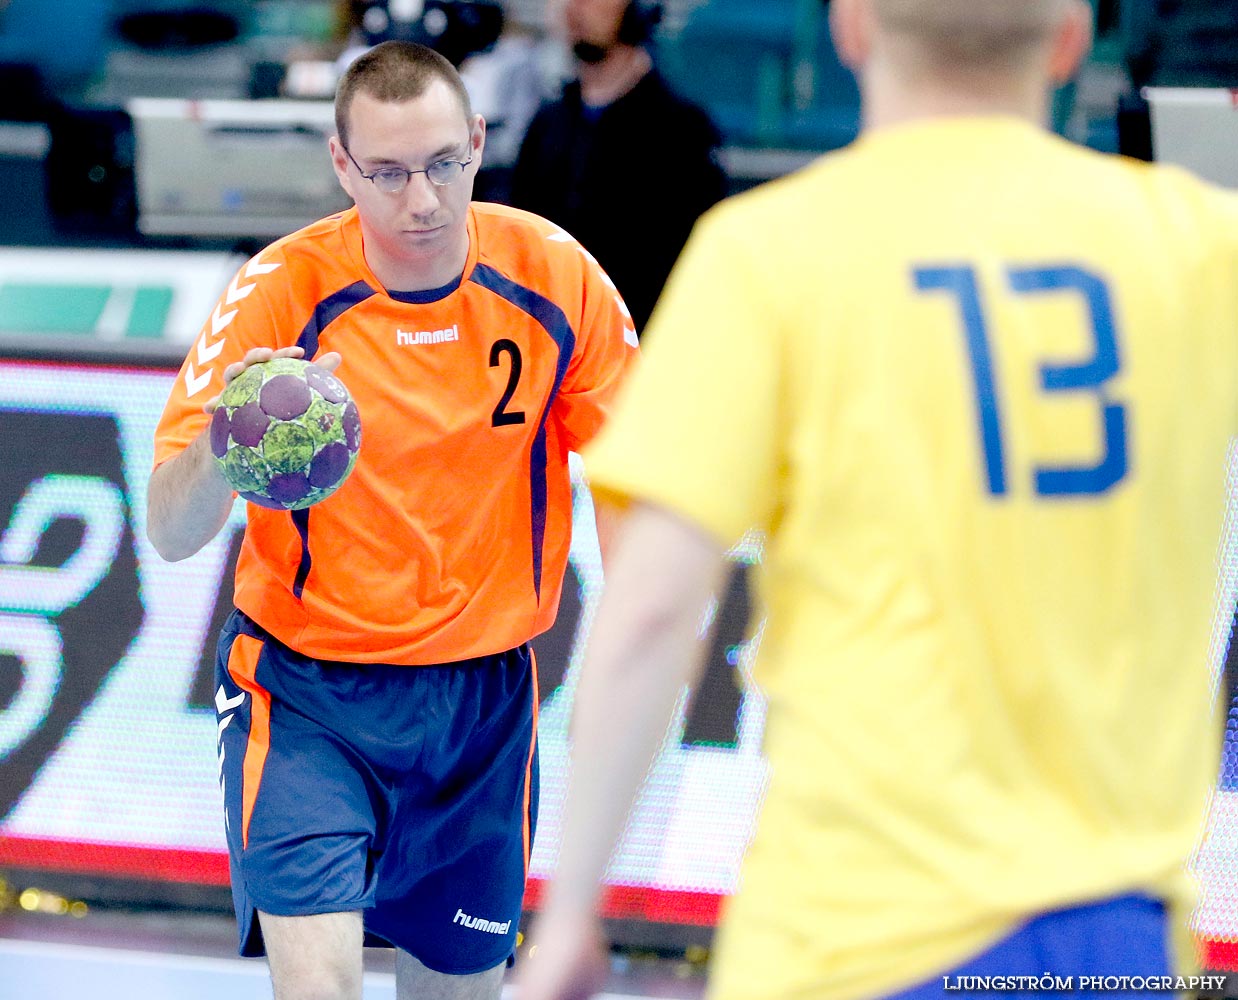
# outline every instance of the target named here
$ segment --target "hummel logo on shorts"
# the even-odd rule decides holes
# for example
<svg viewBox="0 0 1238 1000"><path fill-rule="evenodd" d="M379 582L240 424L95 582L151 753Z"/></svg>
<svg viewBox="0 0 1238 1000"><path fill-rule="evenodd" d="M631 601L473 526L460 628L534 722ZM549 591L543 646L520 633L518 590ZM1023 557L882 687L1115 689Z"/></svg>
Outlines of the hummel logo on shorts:
<svg viewBox="0 0 1238 1000"><path fill-rule="evenodd" d="M508 933L511 921L502 922L490 921L470 916L458 909L453 921L462 925L467 928L474 929L493 934L504 934Z"/></svg>

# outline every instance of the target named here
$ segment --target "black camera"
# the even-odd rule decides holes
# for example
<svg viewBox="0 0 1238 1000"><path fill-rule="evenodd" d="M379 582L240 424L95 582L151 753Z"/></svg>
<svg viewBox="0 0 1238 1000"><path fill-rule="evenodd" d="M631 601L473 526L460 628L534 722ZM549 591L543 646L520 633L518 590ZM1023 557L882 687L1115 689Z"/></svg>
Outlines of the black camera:
<svg viewBox="0 0 1238 1000"><path fill-rule="evenodd" d="M503 7L498 0L353 0L353 18L367 45L375 45L384 41L393 40L416 42L434 49L458 67L469 56L489 48L499 39L504 23Z"/></svg>

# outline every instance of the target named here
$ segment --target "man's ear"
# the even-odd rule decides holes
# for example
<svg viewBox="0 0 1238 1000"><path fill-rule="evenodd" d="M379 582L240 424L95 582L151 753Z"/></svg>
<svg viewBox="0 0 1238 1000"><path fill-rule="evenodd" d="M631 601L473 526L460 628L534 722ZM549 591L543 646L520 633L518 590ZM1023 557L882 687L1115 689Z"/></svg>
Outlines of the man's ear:
<svg viewBox="0 0 1238 1000"><path fill-rule="evenodd" d="M869 0L829 0L829 19L831 35L840 61L857 74L869 57L873 45L874 17Z"/></svg>
<svg viewBox="0 0 1238 1000"><path fill-rule="evenodd" d="M470 134L470 154L475 158L480 158L484 150L487 127L484 118L479 114L474 114L471 125Z"/></svg>
<svg viewBox="0 0 1238 1000"><path fill-rule="evenodd" d="M1083 0L1071 0L1053 35L1050 52L1048 70L1051 81L1056 85L1064 84L1075 76L1091 49L1093 34L1091 6Z"/></svg>
<svg viewBox="0 0 1238 1000"><path fill-rule="evenodd" d="M351 185L348 168L350 164L347 154L342 143L337 136L331 136L329 140L329 150L334 171L338 181L345 192L355 199Z"/></svg>

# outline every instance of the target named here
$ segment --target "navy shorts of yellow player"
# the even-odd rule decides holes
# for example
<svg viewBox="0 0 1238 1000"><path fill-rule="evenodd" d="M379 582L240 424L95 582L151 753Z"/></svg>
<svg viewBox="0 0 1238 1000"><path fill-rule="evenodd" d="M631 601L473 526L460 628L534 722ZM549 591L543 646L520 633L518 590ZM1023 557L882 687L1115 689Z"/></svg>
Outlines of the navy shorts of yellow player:
<svg viewBox="0 0 1238 1000"><path fill-rule="evenodd" d="M1169 957L1170 928L1164 903L1140 894L1129 894L1040 914L981 954L920 985L892 995L885 1000L936 1000L953 992L973 998L1004 998L1039 995L1051 976L1053 997L1090 997L1103 993L1107 1000L1133 1000L1150 989L1173 988L1162 984L1175 981Z"/></svg>

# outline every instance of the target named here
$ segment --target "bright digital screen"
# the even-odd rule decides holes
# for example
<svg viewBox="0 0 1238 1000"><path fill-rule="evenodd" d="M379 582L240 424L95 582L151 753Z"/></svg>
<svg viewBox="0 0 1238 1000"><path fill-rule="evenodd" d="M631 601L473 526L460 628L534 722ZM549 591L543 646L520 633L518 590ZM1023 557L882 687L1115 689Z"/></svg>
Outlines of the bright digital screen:
<svg viewBox="0 0 1238 1000"><path fill-rule="evenodd" d="M231 575L246 514L239 501L221 536L188 561L166 564L146 541L145 508L155 426L176 373L147 369L0 360L0 850L0 865L212 885L225 885L228 877L216 759L217 731L212 701L215 635L231 604ZM745 566L759 558L759 543L752 538L734 552L734 571L701 627L708 663L698 693L684 699L609 873L608 913L613 917L710 926L722 898L734 889L768 774L760 751L765 705L749 681L757 638L744 640L749 608ZM566 772L568 719L579 659L602 579L590 499L576 468L575 533L558 624L536 642L540 678L541 802L528 902L535 906L558 853ZM1204 893L1196 921L1212 969L1238 969L1238 655L1229 646L1238 582L1238 520L1232 509L1222 546L1213 654L1229 728L1218 789L1196 864ZM1231 497L1238 496L1238 477L1231 462Z"/></svg>
<svg viewBox="0 0 1238 1000"><path fill-rule="evenodd" d="M1238 643L1233 642L1238 621L1238 446L1231 446L1227 479L1227 513L1218 558L1217 608L1214 619L1211 656L1218 683L1218 710L1225 716L1225 734L1219 778L1202 842L1195 860L1195 869L1201 884L1201 902L1195 917L1195 929L1203 942L1205 962L1212 969L1238 971Z"/></svg>

